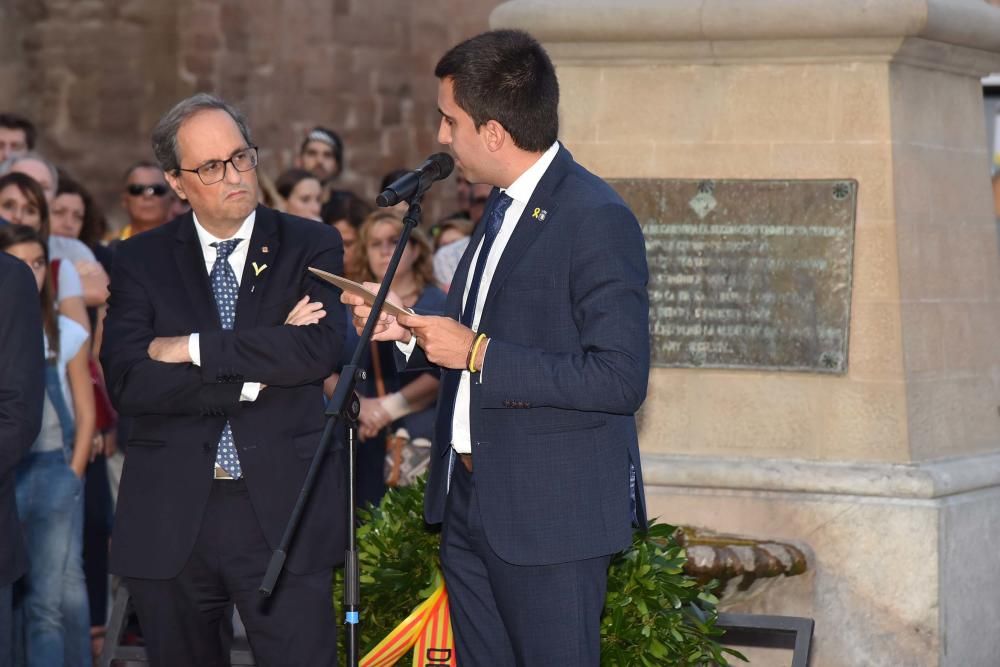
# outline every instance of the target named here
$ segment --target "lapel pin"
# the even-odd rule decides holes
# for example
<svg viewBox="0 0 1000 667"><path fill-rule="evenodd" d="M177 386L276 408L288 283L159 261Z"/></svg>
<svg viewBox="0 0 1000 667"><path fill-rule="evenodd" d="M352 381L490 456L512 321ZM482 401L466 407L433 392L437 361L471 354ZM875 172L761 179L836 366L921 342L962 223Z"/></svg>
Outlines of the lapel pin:
<svg viewBox="0 0 1000 667"><path fill-rule="evenodd" d="M267 254L269 251L269 250L268 246L262 246L261 251L263 254Z"/></svg>
<svg viewBox="0 0 1000 667"><path fill-rule="evenodd" d="M532 214L532 217L540 221L544 221L547 215L547 211L543 209L539 208L535 208Z"/></svg>
<svg viewBox="0 0 1000 667"><path fill-rule="evenodd" d="M255 276L259 276L267 267L267 264L263 264L258 266L257 262L252 262L252 266L255 272Z"/></svg>

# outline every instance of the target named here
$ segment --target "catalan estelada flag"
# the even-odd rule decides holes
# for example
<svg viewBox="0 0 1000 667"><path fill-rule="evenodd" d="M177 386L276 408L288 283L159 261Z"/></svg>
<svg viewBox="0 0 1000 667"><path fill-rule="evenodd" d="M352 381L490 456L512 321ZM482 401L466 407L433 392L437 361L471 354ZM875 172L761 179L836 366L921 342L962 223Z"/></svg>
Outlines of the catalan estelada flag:
<svg viewBox="0 0 1000 667"><path fill-rule="evenodd" d="M443 582L426 601L422 603L402 622L360 661L360 667L393 667L412 647L413 651L412 667L456 667L456 660L448 607L448 598Z"/></svg>

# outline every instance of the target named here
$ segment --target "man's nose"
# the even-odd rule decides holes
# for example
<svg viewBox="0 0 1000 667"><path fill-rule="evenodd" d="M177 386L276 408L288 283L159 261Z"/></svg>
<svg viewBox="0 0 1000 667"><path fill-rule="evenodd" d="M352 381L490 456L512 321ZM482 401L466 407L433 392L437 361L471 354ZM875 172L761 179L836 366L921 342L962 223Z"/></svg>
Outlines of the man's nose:
<svg viewBox="0 0 1000 667"><path fill-rule="evenodd" d="M227 183L237 185L242 182L242 174L236 169L234 165L230 163L226 163L225 167L226 171L224 177Z"/></svg>

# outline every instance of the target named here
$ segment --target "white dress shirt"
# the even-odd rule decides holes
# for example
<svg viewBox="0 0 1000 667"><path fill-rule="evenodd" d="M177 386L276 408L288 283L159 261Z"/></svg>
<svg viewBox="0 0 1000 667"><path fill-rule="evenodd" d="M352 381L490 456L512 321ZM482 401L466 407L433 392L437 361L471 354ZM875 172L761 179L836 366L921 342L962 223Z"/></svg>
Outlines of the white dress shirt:
<svg viewBox="0 0 1000 667"><path fill-rule="evenodd" d="M524 172L507 189L500 189L513 200L505 213L501 227L486 259L476 300L472 326L473 331L478 331L483 308L496 268L517 224L538 184L557 154L560 145L556 142L530 167ZM452 446L459 453L471 453L470 410L470 391L471 373L463 369L458 387L452 422ZM463 290L462 306L464 310L471 286L469 280L476 265L482 245L481 240L472 260ZM416 343L412 337L410 343L399 347L408 358ZM483 369L479 369L479 383L484 381Z"/></svg>
<svg viewBox="0 0 1000 667"><path fill-rule="evenodd" d="M254 227L256 210L253 210L238 230L230 238L238 238L243 239L230 254L228 260L235 274L237 283L241 283L243 273L249 250L250 240ZM210 244L227 240L215 237L200 224L196 215L192 212L195 227L205 262L206 271L209 275L217 257L217 249ZM189 338L188 347L192 363L197 366L201 366L200 343L200 334L192 333ZM256 400L260 390L260 382L244 382L239 400L251 402Z"/></svg>

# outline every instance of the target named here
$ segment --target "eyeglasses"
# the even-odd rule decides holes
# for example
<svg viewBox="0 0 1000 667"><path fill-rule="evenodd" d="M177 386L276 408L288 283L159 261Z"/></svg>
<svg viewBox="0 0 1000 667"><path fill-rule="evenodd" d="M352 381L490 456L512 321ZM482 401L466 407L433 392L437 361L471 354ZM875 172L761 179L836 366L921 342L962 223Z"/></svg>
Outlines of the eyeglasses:
<svg viewBox="0 0 1000 667"><path fill-rule="evenodd" d="M257 147L251 146L236 153L226 160L213 160L205 163L195 169L188 169L178 168L176 171L196 173L204 185L211 185L222 181L225 177L227 164L231 164L239 172L245 172L255 169L258 163Z"/></svg>
<svg viewBox="0 0 1000 667"><path fill-rule="evenodd" d="M168 191L168 187L163 184L153 184L149 185L143 184L129 184L126 189L129 195L136 197L144 195L149 195L159 197L166 195Z"/></svg>

